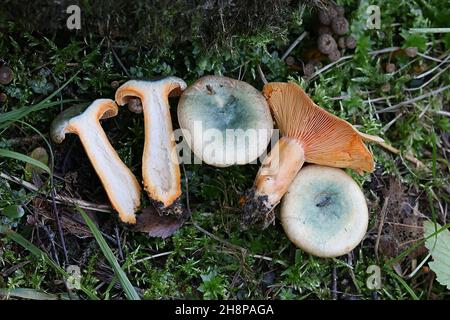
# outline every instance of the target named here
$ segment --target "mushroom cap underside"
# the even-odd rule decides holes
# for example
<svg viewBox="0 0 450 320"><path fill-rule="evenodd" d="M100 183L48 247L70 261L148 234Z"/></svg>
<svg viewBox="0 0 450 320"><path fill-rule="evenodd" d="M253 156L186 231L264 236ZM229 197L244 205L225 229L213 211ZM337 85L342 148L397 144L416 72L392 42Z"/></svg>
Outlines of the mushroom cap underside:
<svg viewBox="0 0 450 320"><path fill-rule="evenodd" d="M180 78L174 76L170 76L161 79L152 81L142 80L130 80L125 83L117 89L115 96L115 100L119 105L123 105L127 104L129 99L136 97L142 100L149 94L156 90L160 95L164 97L173 96L174 94L178 94L186 88L187 84Z"/></svg>
<svg viewBox="0 0 450 320"><path fill-rule="evenodd" d="M74 128L70 126L76 121L79 120L81 116L90 118L94 121L101 119L105 119L116 116L118 113L118 108L115 102L110 99L98 99L90 104L78 104L70 107L61 112L53 121L50 128L50 134L53 141L60 144L65 138L65 134L69 132L73 132Z"/></svg>
<svg viewBox="0 0 450 320"><path fill-rule="evenodd" d="M196 156L209 164L222 167L237 164L245 164L253 161L264 152L271 138L273 127L273 122L267 102L262 94L256 89L245 82L221 76L205 76L196 81L183 92L178 105L178 119L184 135L189 146Z"/></svg>
<svg viewBox="0 0 450 320"><path fill-rule="evenodd" d="M278 127L282 135L298 139L304 148L306 161L318 164L344 168L350 168L359 172L364 171L372 172L374 168L373 156L364 143L365 140L376 142L384 141L381 138L361 133L345 120L339 118L316 105L306 93L297 85L293 83L283 83L269 83L264 86L263 93L268 101Z"/></svg>
<svg viewBox="0 0 450 320"><path fill-rule="evenodd" d="M337 257L349 252L360 243L366 233L368 224L368 210L365 198L363 193L355 181L341 169L317 165L310 165L300 170L282 201L281 214L281 222L288 237L296 246L313 255L321 257Z"/></svg>

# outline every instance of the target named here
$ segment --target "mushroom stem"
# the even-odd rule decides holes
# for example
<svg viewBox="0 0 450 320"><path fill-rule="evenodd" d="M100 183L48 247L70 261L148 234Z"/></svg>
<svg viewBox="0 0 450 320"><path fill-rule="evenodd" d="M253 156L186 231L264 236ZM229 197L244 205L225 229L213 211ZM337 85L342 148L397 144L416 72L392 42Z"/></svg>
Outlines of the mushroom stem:
<svg viewBox="0 0 450 320"><path fill-rule="evenodd" d="M117 153L111 145L105 133L100 124L99 119L114 116L118 113L118 108L114 101L107 99L98 99L83 111L82 109L77 106L68 109L55 119L52 126L52 137L57 143L61 142L64 138L65 133L70 133L77 134L95 170L101 181L114 209L119 213L119 217L123 222L132 223L136 222L135 212L140 207L140 199L141 189L135 177L129 168L122 162Z"/></svg>
<svg viewBox="0 0 450 320"><path fill-rule="evenodd" d="M296 139L285 137L281 137L269 154L264 160L258 172L252 189L247 193L243 209L244 213L243 219L245 225L256 224L259 220L264 219L263 224L264 228L270 225L274 219L274 214L271 213L275 206L278 204L305 161L305 155L303 147Z"/></svg>
<svg viewBox="0 0 450 320"><path fill-rule="evenodd" d="M144 118L145 134L145 140L143 152L142 169L144 187L151 199L155 201L158 209L168 213L183 213L181 205L177 200L181 194L180 175L180 171L176 151L175 141L173 134L169 103L168 98L170 93L175 90L183 90L187 87L184 81L175 77L170 77L155 81L139 81L133 80L129 81L120 87L116 93L116 102L121 105L125 104L132 98L136 97L141 100Z"/></svg>
<svg viewBox="0 0 450 320"><path fill-rule="evenodd" d="M138 182L128 167L123 163L114 149L109 142L105 133L102 129L98 121L83 121L80 119L77 124L77 133L88 157L100 179L111 202L116 211L118 211L120 219L124 222L134 224L136 220L134 213L140 205L140 187Z"/></svg>

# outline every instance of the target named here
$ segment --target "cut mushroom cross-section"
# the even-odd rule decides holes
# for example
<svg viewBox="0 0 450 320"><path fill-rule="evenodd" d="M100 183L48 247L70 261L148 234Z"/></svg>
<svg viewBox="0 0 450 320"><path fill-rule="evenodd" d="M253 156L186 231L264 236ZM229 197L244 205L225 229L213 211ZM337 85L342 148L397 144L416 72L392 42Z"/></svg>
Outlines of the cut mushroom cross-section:
<svg viewBox="0 0 450 320"><path fill-rule="evenodd" d="M272 135L273 123L268 104L261 92L245 82L222 76L205 76L198 80L184 91L180 99L177 110L179 123L188 144L195 155L206 163L219 167L224 167L237 164L241 165L253 162L265 151Z"/></svg>
<svg viewBox="0 0 450 320"><path fill-rule="evenodd" d="M183 91L186 87L186 83L182 79L175 77L169 77L155 81L149 81L131 80L122 85L116 92L115 100L120 105L126 104L132 99L139 98L141 102L143 111L145 131L145 142L143 151L142 168L144 187L151 199L156 202L155 204L158 209L167 213L174 213L183 214L180 203L174 204L181 194L180 171L176 151L175 140L173 134L169 103L168 98L171 93Z"/></svg>
<svg viewBox="0 0 450 320"><path fill-rule="evenodd" d="M110 201L113 207L119 214L120 219L124 222L135 224L136 220L135 213L138 209L140 205L140 201L141 189L135 177L128 167L122 162L117 153L111 145L103 129L100 124L99 119L104 119L116 116L118 112L118 107L115 102L109 99L97 99L90 106L80 105L76 105L65 110L56 117L52 123L51 128L51 136L53 141L60 144L65 138L65 134L70 133L77 134L94 168L102 183Z"/></svg>
<svg viewBox="0 0 450 320"><path fill-rule="evenodd" d="M263 93L267 99L282 137L264 160L258 172L252 189L248 191L244 197L244 226L263 222L263 227L267 227L274 219L273 209L279 202L298 172L305 162L343 168L350 168L359 172L366 171L370 172L374 170L374 161L371 153L364 144L364 140L380 142L382 138L360 133L351 124L329 113L315 104L299 86L293 83L269 83L264 86Z"/></svg>
<svg viewBox="0 0 450 320"><path fill-rule="evenodd" d="M367 230L368 222L368 209L364 195L356 182L346 173L341 169L317 165L308 165L300 171L290 186L282 201L280 219L287 236L296 246L309 253L321 257L335 257L343 255L349 252L361 242Z"/></svg>

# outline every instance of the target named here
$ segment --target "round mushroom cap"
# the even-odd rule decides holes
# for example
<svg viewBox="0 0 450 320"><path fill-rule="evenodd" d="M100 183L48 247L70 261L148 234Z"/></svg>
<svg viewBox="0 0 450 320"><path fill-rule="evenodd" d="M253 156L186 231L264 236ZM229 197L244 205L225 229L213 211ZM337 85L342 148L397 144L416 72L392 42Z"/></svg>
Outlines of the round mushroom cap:
<svg viewBox="0 0 450 320"><path fill-rule="evenodd" d="M220 167L224 167L236 164L245 164L256 160L266 149L271 137L273 128L273 122L267 101L259 91L245 82L221 76L206 76L201 78L183 92L178 105L178 120L187 143L196 156L208 164Z"/></svg>
<svg viewBox="0 0 450 320"><path fill-rule="evenodd" d="M289 188L287 193L282 201L281 220L283 227L288 237L296 246L313 255L320 257L336 257L348 253L360 243L366 233L368 224L368 209L364 195L356 182L346 173L341 169L317 165L309 165L300 171Z"/></svg>

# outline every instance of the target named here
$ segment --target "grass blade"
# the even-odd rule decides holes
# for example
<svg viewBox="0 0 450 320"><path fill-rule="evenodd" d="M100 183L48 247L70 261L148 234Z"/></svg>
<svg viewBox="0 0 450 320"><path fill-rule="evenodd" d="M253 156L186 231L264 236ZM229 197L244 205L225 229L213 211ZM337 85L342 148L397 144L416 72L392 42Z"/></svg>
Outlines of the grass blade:
<svg viewBox="0 0 450 320"><path fill-rule="evenodd" d="M413 300L420 300L411 287L399 276L394 272L390 270L387 272L400 283L406 290L411 296Z"/></svg>
<svg viewBox="0 0 450 320"><path fill-rule="evenodd" d="M113 269L126 295L129 300L141 300L138 294L118 262L112 251L101 234L99 230L86 213L83 209L77 207L77 209L80 213L90 229L94 236L101 250Z"/></svg>
<svg viewBox="0 0 450 320"><path fill-rule="evenodd" d="M19 234L14 231L3 225L0 225L0 234L4 234L8 238L12 240L21 246L35 256L40 259L41 259L55 270L65 278L67 279L69 276L69 274L55 262L43 251L26 239ZM95 293L91 291L83 286L81 286L81 290L92 300L99 300Z"/></svg>
<svg viewBox="0 0 450 320"><path fill-rule="evenodd" d="M51 174L51 171L49 167L43 163L26 155L17 152L4 149L0 149L0 157L5 157L10 158L24 162L25 162L40 168L47 172L47 173Z"/></svg>
<svg viewBox="0 0 450 320"><path fill-rule="evenodd" d="M41 103L31 106L26 106L16 109L7 112L0 115L0 129L4 129L9 126L12 122L17 121L31 113L59 105L69 103L77 102L79 100L69 99L68 100L54 101L53 102Z"/></svg>
<svg viewBox="0 0 450 320"><path fill-rule="evenodd" d="M12 151L5 149L0 149L0 157L5 157L10 158L24 162L25 162L40 168L47 172L47 173L51 174L51 171L49 167L43 163L26 155L13 151Z"/></svg>
<svg viewBox="0 0 450 320"><path fill-rule="evenodd" d="M65 103L73 102L77 101L72 99L70 100L62 100L58 101L50 102L50 100L60 93L78 74L77 72L69 79L57 90L38 103L32 106L24 106L20 108L10 111L0 115L0 130L6 128L14 121L16 121L26 116L31 113Z"/></svg>
<svg viewBox="0 0 450 320"><path fill-rule="evenodd" d="M0 297L10 297L26 299L31 300L67 300L69 296L65 295L61 295L49 294L44 292L29 288L20 288L6 289L0 288Z"/></svg>

